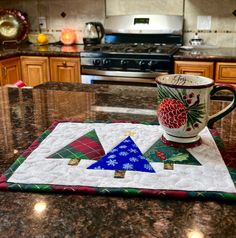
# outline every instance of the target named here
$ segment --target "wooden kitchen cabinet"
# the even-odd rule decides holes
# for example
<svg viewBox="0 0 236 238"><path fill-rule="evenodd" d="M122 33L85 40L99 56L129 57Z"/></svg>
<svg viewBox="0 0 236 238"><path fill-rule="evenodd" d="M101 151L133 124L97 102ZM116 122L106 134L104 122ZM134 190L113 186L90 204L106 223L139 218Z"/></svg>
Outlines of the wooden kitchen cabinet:
<svg viewBox="0 0 236 238"><path fill-rule="evenodd" d="M223 83L236 84L236 63L222 62L217 62L216 65L216 72L215 79L216 83Z"/></svg>
<svg viewBox="0 0 236 238"><path fill-rule="evenodd" d="M21 70L20 59L19 57L15 57L13 58L2 60L0 62L0 71L1 69L0 78L0 85L13 84L17 81L20 80L21 80Z"/></svg>
<svg viewBox="0 0 236 238"><path fill-rule="evenodd" d="M214 63L212 62L191 61L190 61L175 61L175 73L178 74L189 74L203 76L208 77L213 79L214 75Z"/></svg>
<svg viewBox="0 0 236 238"><path fill-rule="evenodd" d="M22 75L22 79L27 86L31 86L33 87L42 83L50 81L49 65L49 61L48 57L28 56L21 56L21 61Z"/></svg>
<svg viewBox="0 0 236 238"><path fill-rule="evenodd" d="M50 60L50 65L51 81L60 82L81 82L80 77L80 59L78 58L58 57L51 57Z"/></svg>

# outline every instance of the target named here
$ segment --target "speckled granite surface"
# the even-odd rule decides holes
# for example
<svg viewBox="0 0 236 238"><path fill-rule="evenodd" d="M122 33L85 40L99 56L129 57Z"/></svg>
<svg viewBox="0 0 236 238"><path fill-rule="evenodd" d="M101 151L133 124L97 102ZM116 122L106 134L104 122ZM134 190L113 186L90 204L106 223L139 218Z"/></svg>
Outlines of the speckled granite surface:
<svg viewBox="0 0 236 238"><path fill-rule="evenodd" d="M9 58L9 57L25 55L32 56L41 56L76 57L80 57L80 52L84 50L84 46L82 45L63 46L63 45L52 44L39 46L31 44L26 44L22 45L19 45L15 47L6 47L0 46L0 59ZM183 50L181 49L175 53L174 58L176 60L191 60L212 61L217 61L236 62L236 48L216 48L208 49L200 48L196 48L191 50Z"/></svg>
<svg viewBox="0 0 236 238"><path fill-rule="evenodd" d="M236 49L234 48L209 48L211 49L203 48L194 48L191 50L186 50L180 49L176 54L175 52L174 59L177 60L185 60L212 61L217 61L232 62L236 62Z"/></svg>
<svg viewBox="0 0 236 238"><path fill-rule="evenodd" d="M44 45L24 44L25 45L7 46L0 46L0 59L10 58L11 57L24 55L25 56L47 56L74 57L78 57L80 56L80 52L83 50L84 46L82 45L73 45L69 46L52 44L50 45Z"/></svg>
<svg viewBox="0 0 236 238"><path fill-rule="evenodd" d="M236 237L236 205L219 201L202 201L141 197L112 197L85 195L76 195L44 194L4 192L0 191L0 237L87 237L120 237L138 237L142 238L161 237L226 237ZM131 119L151 121L156 120L155 114L144 115L139 109L147 109L155 113L156 105L156 96L155 88L147 88L114 86L47 83L34 89L0 88L0 126L1 130L0 139L0 173L4 172L12 163L20 153L56 119L87 119L98 120L121 119ZM235 146L236 142L235 111L215 125L219 131L225 143L227 150L232 157L236 158ZM136 114L120 113L115 110L108 112L102 111L103 107L115 108L136 108ZM222 108L228 102L214 101L211 106L212 113Z"/></svg>

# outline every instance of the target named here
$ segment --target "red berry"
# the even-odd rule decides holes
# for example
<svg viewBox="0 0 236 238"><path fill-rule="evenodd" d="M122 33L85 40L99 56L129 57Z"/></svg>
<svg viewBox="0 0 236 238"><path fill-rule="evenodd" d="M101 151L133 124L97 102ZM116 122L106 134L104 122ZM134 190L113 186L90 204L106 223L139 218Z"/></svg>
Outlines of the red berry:
<svg viewBox="0 0 236 238"><path fill-rule="evenodd" d="M161 157L165 155L163 152L159 151L157 151L156 154L157 157Z"/></svg>
<svg viewBox="0 0 236 238"><path fill-rule="evenodd" d="M188 99L186 100L188 104L191 104L192 100L190 99Z"/></svg>
<svg viewBox="0 0 236 238"><path fill-rule="evenodd" d="M186 131L191 131L191 128L187 128Z"/></svg>
<svg viewBox="0 0 236 238"><path fill-rule="evenodd" d="M194 125L195 128L199 127L199 125L200 124L196 123Z"/></svg>
<svg viewBox="0 0 236 238"><path fill-rule="evenodd" d="M189 98L190 98L194 97L194 93L193 92L189 94Z"/></svg>

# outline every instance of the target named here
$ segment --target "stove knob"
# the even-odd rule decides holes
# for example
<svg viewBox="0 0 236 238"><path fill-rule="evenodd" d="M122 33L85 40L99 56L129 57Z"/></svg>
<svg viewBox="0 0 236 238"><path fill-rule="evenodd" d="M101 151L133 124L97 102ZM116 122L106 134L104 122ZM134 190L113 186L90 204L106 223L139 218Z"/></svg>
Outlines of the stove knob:
<svg viewBox="0 0 236 238"><path fill-rule="evenodd" d="M94 59L93 62L94 65L96 66L100 65L101 61L100 59Z"/></svg>
<svg viewBox="0 0 236 238"><path fill-rule="evenodd" d="M154 70L156 65L155 61L149 61L148 64L149 69Z"/></svg>
<svg viewBox="0 0 236 238"><path fill-rule="evenodd" d="M139 65L142 70L145 69L146 69L146 62L142 60L140 62L139 60Z"/></svg>
<svg viewBox="0 0 236 238"><path fill-rule="evenodd" d="M109 65L111 61L108 59L104 59L103 62L103 66L108 66Z"/></svg>
<svg viewBox="0 0 236 238"><path fill-rule="evenodd" d="M126 60L121 60L121 64L122 68L127 68L128 64L128 61Z"/></svg>

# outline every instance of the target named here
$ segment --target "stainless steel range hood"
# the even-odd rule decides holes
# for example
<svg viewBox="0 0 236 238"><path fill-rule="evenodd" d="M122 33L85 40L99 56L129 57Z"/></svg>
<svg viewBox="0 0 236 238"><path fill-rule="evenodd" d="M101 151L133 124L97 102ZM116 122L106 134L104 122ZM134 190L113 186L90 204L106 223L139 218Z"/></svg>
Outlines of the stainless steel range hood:
<svg viewBox="0 0 236 238"><path fill-rule="evenodd" d="M183 31L183 16L177 15L120 15L116 16L110 16L106 17L104 25L105 27L105 33L109 34L113 33L144 34L177 34L182 35Z"/></svg>

